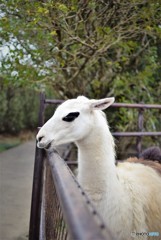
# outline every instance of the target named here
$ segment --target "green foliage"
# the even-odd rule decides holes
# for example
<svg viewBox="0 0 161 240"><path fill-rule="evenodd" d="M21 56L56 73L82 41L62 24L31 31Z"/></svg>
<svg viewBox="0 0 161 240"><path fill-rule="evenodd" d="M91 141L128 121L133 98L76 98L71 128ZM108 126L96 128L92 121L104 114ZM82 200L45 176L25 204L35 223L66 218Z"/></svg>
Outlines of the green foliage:
<svg viewBox="0 0 161 240"><path fill-rule="evenodd" d="M34 91L28 90L17 89L9 87L3 87L2 92L0 96L0 100L2 104L0 106L0 133L6 132L11 133L19 133L21 130L26 129L33 129L37 127L38 117L38 108L39 104L38 100L38 96Z"/></svg>
<svg viewBox="0 0 161 240"><path fill-rule="evenodd" d="M151 0L147 2L143 1L115 1L115 3L107 3L104 1L97 1L93 0L86 3L79 1L33 1L11 0L7 1L2 1L1 6L4 15L1 19L2 37L1 39L4 45L7 45L7 40L11 42L14 38L14 49L10 49L10 55L3 60L2 67L2 71L7 77L8 81L18 86L32 85L32 87L40 89L47 85L52 86L58 96L72 97L82 93L92 97L106 96L108 93L118 95L117 89L114 85L120 78L122 82L128 76L131 82L136 81L146 81L150 74L150 78L154 80L154 75L160 67L158 59L159 55L158 50L161 37L160 18L161 8L158 1L155 3ZM18 73L13 77L13 71ZM12 60L10 59L12 54Z"/></svg>

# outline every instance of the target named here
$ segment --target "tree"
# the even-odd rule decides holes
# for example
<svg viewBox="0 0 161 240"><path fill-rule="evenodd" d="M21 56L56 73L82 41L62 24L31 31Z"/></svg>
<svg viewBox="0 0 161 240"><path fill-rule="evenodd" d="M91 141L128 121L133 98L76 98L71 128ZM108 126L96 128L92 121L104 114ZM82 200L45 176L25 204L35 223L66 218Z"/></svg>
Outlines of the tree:
<svg viewBox="0 0 161 240"><path fill-rule="evenodd" d="M10 47L10 54L3 62L4 71L7 75L11 74L12 81L16 84L33 84L39 86L43 83L52 85L58 94L67 97L71 97L81 93L93 96L104 96L115 92L120 97L119 89L126 84L127 86L125 93L122 90L121 99L128 94L129 89L137 89L137 97L133 97L132 101L141 101L142 98L138 89L138 83L141 82L140 86L144 91L149 90L145 87L150 84L146 81L154 80L154 72L156 77L159 66L159 55L158 51L161 35L160 19L161 9L159 2L141 0L137 1L102 1L75 1L50 1L10 0L8 1L2 1L1 8L4 15L1 20L2 35L1 39L4 44L9 43ZM8 64L10 67L8 71Z"/></svg>
<svg viewBox="0 0 161 240"><path fill-rule="evenodd" d="M47 88L47 86L53 87L55 97L65 98L73 97L79 94L84 94L90 97L103 97L112 95L116 96L116 101L125 102L144 102L152 103L157 102L161 93L161 87L160 76L161 70L160 66L161 54L161 28L160 24L161 8L161 1L145 0L134 0L130 1L124 0L107 1L101 0L93 0L89 1L83 0L74 0L70 1L66 0L42 0L38 1L24 0L1 0L1 42L3 46L8 45L10 52L2 61L2 67L3 82L8 85L9 84L16 86L28 86L38 89ZM134 114L130 113L130 124L123 124L125 112L120 109L120 128L127 130L133 123ZM151 128L157 125L157 119L153 116L151 116L153 124L150 124Z"/></svg>

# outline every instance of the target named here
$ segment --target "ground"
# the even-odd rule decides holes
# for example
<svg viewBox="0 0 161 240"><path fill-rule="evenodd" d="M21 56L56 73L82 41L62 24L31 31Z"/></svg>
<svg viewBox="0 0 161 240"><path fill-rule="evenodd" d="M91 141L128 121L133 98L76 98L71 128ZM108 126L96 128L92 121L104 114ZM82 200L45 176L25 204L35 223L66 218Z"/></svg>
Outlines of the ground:
<svg viewBox="0 0 161 240"><path fill-rule="evenodd" d="M33 173L34 161L35 143L34 139L18 146L8 150L0 153L0 217L0 239L5 240L24 240L28 239L29 223L30 211L31 197L32 185Z"/></svg>

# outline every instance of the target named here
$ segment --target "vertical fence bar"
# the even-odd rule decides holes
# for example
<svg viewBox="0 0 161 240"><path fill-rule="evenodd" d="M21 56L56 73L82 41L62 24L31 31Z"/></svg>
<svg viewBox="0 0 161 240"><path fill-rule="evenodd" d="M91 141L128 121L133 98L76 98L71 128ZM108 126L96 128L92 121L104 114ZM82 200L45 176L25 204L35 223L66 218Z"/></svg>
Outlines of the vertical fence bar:
<svg viewBox="0 0 161 240"><path fill-rule="evenodd" d="M36 145L35 156L35 162L34 166L33 183L32 191L31 210L30 217L29 236L29 240L39 240L40 227L41 211L42 198L43 180L43 170L44 172L43 162L45 151L42 149L37 148L37 146ZM44 93L40 93L40 103L39 118L38 123L39 121L39 127L41 127L43 125L44 121L45 101L45 95Z"/></svg>
<svg viewBox="0 0 161 240"><path fill-rule="evenodd" d="M139 108L138 111L138 131L141 132L143 131L143 115L144 109L143 108ZM136 142L136 147L138 155L139 156L142 150L142 136L138 136L140 137L137 137Z"/></svg>

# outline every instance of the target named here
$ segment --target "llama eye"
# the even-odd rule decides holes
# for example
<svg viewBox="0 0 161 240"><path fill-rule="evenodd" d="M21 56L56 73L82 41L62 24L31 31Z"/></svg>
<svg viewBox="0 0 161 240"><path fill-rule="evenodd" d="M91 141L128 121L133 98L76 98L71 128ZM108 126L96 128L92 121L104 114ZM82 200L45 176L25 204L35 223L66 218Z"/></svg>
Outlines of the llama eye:
<svg viewBox="0 0 161 240"><path fill-rule="evenodd" d="M69 122L75 121L73 120L78 117L80 113L78 112L72 112L70 113L61 119L64 121Z"/></svg>

